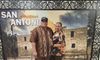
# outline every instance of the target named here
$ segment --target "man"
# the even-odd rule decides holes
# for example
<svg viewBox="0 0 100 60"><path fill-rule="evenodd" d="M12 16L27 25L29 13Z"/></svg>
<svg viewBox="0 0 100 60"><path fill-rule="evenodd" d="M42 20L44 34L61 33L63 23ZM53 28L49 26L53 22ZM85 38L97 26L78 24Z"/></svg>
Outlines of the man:
<svg viewBox="0 0 100 60"><path fill-rule="evenodd" d="M51 46L53 45L52 41L53 33L52 29L47 26L48 24L48 18L44 17L42 17L41 20L41 25L40 26L35 28L36 29L33 29L31 36L30 41L32 44L33 55L36 59L37 60L50 60Z"/></svg>

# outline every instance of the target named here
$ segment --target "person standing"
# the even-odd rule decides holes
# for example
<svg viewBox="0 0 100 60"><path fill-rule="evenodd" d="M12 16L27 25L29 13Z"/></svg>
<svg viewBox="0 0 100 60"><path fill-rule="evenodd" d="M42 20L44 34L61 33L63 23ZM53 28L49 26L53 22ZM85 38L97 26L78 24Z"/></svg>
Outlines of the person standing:
<svg viewBox="0 0 100 60"><path fill-rule="evenodd" d="M62 60L62 57L64 53L65 41L65 36L62 29L62 23L61 22L57 22L55 25L55 31L53 37L53 45L52 52L52 56L51 60Z"/></svg>
<svg viewBox="0 0 100 60"><path fill-rule="evenodd" d="M32 44L32 48L33 52L32 52L34 57L37 58L34 60L50 60L51 51L51 47L53 44L52 40L53 34L53 32L51 28L49 27L48 26L48 18L46 17L42 17L41 20L41 25L32 30L32 32L31 36L30 41Z"/></svg>

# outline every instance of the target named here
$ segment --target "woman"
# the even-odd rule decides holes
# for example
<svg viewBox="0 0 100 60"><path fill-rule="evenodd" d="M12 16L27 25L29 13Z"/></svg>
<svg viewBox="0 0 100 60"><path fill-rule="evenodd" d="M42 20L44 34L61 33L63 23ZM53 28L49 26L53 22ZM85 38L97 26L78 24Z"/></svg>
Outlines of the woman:
<svg viewBox="0 0 100 60"><path fill-rule="evenodd" d="M62 51L64 51L65 41L65 36L62 30L62 23L61 22L57 22L55 25L55 31L53 37L53 42L52 55L52 60L62 60L62 57L64 52Z"/></svg>

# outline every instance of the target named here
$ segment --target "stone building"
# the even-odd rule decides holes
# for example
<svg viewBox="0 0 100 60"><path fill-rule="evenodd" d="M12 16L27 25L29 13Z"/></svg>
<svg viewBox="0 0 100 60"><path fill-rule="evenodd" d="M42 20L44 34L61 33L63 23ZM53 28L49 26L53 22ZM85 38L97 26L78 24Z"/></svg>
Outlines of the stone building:
<svg viewBox="0 0 100 60"><path fill-rule="evenodd" d="M85 27L81 28L73 29L64 29L66 40L65 54L65 58L68 59L66 58L71 59L75 60L73 59L78 58L81 60L82 59L86 59L87 57L87 28Z"/></svg>
<svg viewBox="0 0 100 60"><path fill-rule="evenodd" d="M30 39L30 35L20 35L18 36L17 37L18 49L18 56L21 57L25 57L23 56L27 57L30 57L32 54L32 49L31 44L29 40Z"/></svg>

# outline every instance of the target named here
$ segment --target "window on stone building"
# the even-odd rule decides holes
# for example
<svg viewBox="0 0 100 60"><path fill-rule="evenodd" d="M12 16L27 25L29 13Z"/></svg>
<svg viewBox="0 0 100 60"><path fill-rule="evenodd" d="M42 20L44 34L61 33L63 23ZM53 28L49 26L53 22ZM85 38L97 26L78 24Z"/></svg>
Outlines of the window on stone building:
<svg viewBox="0 0 100 60"><path fill-rule="evenodd" d="M25 46L25 50L27 50L27 46Z"/></svg>
<svg viewBox="0 0 100 60"><path fill-rule="evenodd" d="M24 39L25 42L27 40L25 36Z"/></svg>
<svg viewBox="0 0 100 60"><path fill-rule="evenodd" d="M75 43L72 43L71 48L75 48Z"/></svg>
<svg viewBox="0 0 100 60"><path fill-rule="evenodd" d="M71 37L74 37L74 31L71 31Z"/></svg>

